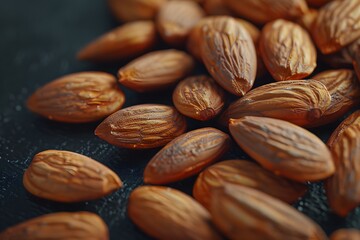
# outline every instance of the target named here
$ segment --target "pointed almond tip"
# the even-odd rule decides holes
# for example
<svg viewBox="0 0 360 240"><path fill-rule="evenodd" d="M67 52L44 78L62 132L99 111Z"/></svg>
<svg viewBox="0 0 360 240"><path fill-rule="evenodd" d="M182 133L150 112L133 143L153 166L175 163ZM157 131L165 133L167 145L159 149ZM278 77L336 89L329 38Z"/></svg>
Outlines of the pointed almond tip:
<svg viewBox="0 0 360 240"><path fill-rule="evenodd" d="M236 123L236 119L230 118L228 121L229 126L230 125L234 125Z"/></svg>

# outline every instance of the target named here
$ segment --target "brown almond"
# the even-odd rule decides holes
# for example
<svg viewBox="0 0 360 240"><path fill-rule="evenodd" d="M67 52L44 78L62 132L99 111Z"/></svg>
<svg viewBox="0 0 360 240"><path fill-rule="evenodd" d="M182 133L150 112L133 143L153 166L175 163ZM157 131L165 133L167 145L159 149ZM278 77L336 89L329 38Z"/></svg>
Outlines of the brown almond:
<svg viewBox="0 0 360 240"><path fill-rule="evenodd" d="M214 229L211 224L210 214L202 206L189 196L177 190L166 187L148 186L137 187L131 194L128 203L128 214L130 218L139 228L152 237L159 239L163 239L182 240L186 239L193 240L200 240L204 239L213 240L223 239Z"/></svg>
<svg viewBox="0 0 360 240"><path fill-rule="evenodd" d="M211 166L206 169L198 176L193 189L193 197L209 210L210 206L211 193L213 189L223 186L228 183L244 186L256 189L288 203L293 203L299 199L306 191L307 189L306 185L290 181L274 174L255 163L243 160L227 160L229 161L224 161Z"/></svg>
<svg viewBox="0 0 360 240"><path fill-rule="evenodd" d="M288 19L292 20L302 15L309 10L305 0L248 0L224 0L225 5L230 9L236 13L239 17L245 18L251 21L259 24L263 24L279 18Z"/></svg>
<svg viewBox="0 0 360 240"><path fill-rule="evenodd" d="M291 240L298 240L302 239L313 240L327 240L326 235L318 225L305 215L283 202L257 190L246 187L231 185L229 184L214 190L211 197L211 207L210 211L215 225L230 239L272 240L286 239Z"/></svg>
<svg viewBox="0 0 360 240"><path fill-rule="evenodd" d="M341 1L333 1L320 9L312 32L313 38L317 46L323 54L329 54L337 51L356 40L356 39L360 38L360 27L357 25L360 19L360 0L345 0Z"/></svg>
<svg viewBox="0 0 360 240"><path fill-rule="evenodd" d="M164 4L163 4L159 11L157 18L157 26L160 34L166 43L170 45L177 46L182 46L186 41L187 37L192 29L205 14L201 7L197 3L190 1L170 1Z"/></svg>
<svg viewBox="0 0 360 240"><path fill-rule="evenodd" d="M71 239L86 240L90 239L95 240L109 240L109 235L108 228L102 219L98 215L88 212L60 212L45 215L28 220L4 230L0 235L0 239L5 240L32 240L49 239L66 240Z"/></svg>
<svg viewBox="0 0 360 240"><path fill-rule="evenodd" d="M308 33L299 25L285 20L280 19L266 24L262 31L259 43L261 55L265 65L274 79L278 81L303 79L311 74L314 70L316 66L316 50Z"/></svg>
<svg viewBox="0 0 360 240"><path fill-rule="evenodd" d="M125 94L116 86L116 79L110 74L99 72L82 72L64 76L53 81L43 86L30 96L27 102L29 110L51 120L70 123L80 123L96 121L104 118L121 108L125 100Z"/></svg>
<svg viewBox="0 0 360 240"><path fill-rule="evenodd" d="M87 201L103 197L117 190L122 187L122 183L119 177L111 170L102 164L86 156L72 152L56 150L46 150L35 155L30 165L24 174L23 179L24 186L29 192L38 197L61 202L74 202Z"/></svg>
<svg viewBox="0 0 360 240"><path fill-rule="evenodd" d="M333 146L332 151L336 170L333 176L328 179L326 183L326 190L329 203L332 210L337 214L344 217L352 210L360 204L360 170L358 166L360 165L360 125L356 124L345 129L337 141Z"/></svg>
<svg viewBox="0 0 360 240"><path fill-rule="evenodd" d="M228 8L225 5L223 0L204 0L203 7L207 15L232 15L232 14Z"/></svg>
<svg viewBox="0 0 360 240"><path fill-rule="evenodd" d="M129 63L120 69L118 73L120 83L125 86L137 92L143 92L156 90L165 88L174 84L179 80L187 76L193 69L195 63L191 56L190 56L184 52L176 50L162 50L149 53L138 58Z"/></svg>
<svg viewBox="0 0 360 240"><path fill-rule="evenodd" d="M173 93L173 101L175 106L179 112L186 116L202 121L210 120L220 113L224 105L224 91L216 83L213 79L204 75L198 75L200 76L195 76L185 79L178 84Z"/></svg>
<svg viewBox="0 0 360 240"><path fill-rule="evenodd" d="M307 30L307 32L311 34L318 14L318 10L314 9L309 9L309 11L305 13L305 14L301 16L297 19L297 23L302 27Z"/></svg>
<svg viewBox="0 0 360 240"><path fill-rule="evenodd" d="M260 116L280 119L288 121L300 126L305 126L321 118L331 104L331 97L326 87L318 81L314 80L296 80L292 81L286 81L267 84L254 89L238 100L231 104L222 116L222 122L227 125L229 118L240 118L246 116Z"/></svg>
<svg viewBox="0 0 360 240"><path fill-rule="evenodd" d="M169 143L154 156L147 165L144 171L144 182L151 184L166 184L172 182L179 181L198 173L207 166L220 158L230 147L230 137L221 131L214 128L203 128L191 131L176 138Z"/></svg>
<svg viewBox="0 0 360 240"><path fill-rule="evenodd" d="M340 229L331 234L330 239L331 240L359 240L360 238L360 231L357 229Z"/></svg>
<svg viewBox="0 0 360 240"><path fill-rule="evenodd" d="M335 68L351 68L353 64L354 59L355 59L360 48L360 38L358 38L358 39L343 48L337 52L331 54L325 55L322 54L321 59L323 61Z"/></svg>
<svg viewBox="0 0 360 240"><path fill-rule="evenodd" d="M129 107L121 110L113 114L104 120L95 130L95 135L111 144L119 147L141 149L161 147L165 145L172 140L186 131L186 119L174 108L169 106L158 104L143 104Z"/></svg>
<svg viewBox="0 0 360 240"><path fill-rule="evenodd" d="M155 24L151 21L137 21L135 22L127 23L101 36L97 39L90 43L78 52L77 57L80 60L100 62L120 60L129 58L143 53L151 49L156 44L156 31Z"/></svg>
<svg viewBox="0 0 360 240"><path fill-rule="evenodd" d="M282 120L260 117L245 117L238 119L231 119L229 127L231 134L242 149L264 167L278 175L300 182L311 181L316 181L324 179L332 175L335 170L331 154L327 147L317 136L306 130L291 123Z"/></svg>
<svg viewBox="0 0 360 240"><path fill-rule="evenodd" d="M202 38L201 51L202 59L209 72L217 82L221 86L226 90L235 95L242 96L252 88L256 76L257 60L255 48L254 44L248 32L244 26L231 17L218 17L209 22L206 22L202 28Z"/></svg>

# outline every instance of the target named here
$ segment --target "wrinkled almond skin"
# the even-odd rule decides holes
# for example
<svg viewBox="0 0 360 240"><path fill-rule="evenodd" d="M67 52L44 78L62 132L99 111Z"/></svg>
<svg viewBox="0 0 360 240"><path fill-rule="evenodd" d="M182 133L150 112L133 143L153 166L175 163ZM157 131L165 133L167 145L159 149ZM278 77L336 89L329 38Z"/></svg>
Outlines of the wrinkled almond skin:
<svg viewBox="0 0 360 240"><path fill-rule="evenodd" d="M345 130L343 132L337 141L333 146L332 151L334 159L336 170L333 176L326 181L326 190L329 203L330 206L333 211L340 216L346 217L346 215L360 204L360 170L358 166L360 165L360 124L350 126Z"/></svg>
<svg viewBox="0 0 360 240"><path fill-rule="evenodd" d="M138 58L129 63L120 69L118 73L119 81L121 84L135 91L140 92L152 91L165 88L174 84L179 80L185 77L193 70L195 63L191 56L190 56L184 52L176 50L163 50L149 53Z"/></svg>
<svg viewBox="0 0 360 240"><path fill-rule="evenodd" d="M344 0L342 1L333 1L320 9L318 16L314 25L312 35L315 42L317 46L323 54L329 54L335 52L339 50L345 46L351 43L360 37L360 26L358 23L360 19L360 0Z"/></svg>
<svg viewBox="0 0 360 240"><path fill-rule="evenodd" d="M228 183L244 186L256 189L288 203L293 203L299 199L306 191L307 189L306 185L293 182L278 176L266 170L259 165L255 163L243 160L227 160L229 161L224 161L211 166L206 169L198 176L193 189L193 197L209 210L210 206L211 193L213 189L223 186Z"/></svg>
<svg viewBox="0 0 360 240"><path fill-rule="evenodd" d="M240 119L231 119L229 127L232 136L241 148L264 167L278 175L300 182L311 181L316 181L324 179L332 175L335 170L331 154L327 147L317 136L302 128L285 121L276 119L260 117L244 117Z"/></svg>
<svg viewBox="0 0 360 240"><path fill-rule="evenodd" d="M196 174L200 172L204 168L220 158L230 147L230 137L221 131L214 128L203 128L191 131L176 138L168 144L153 157L147 165L144 171L144 182L150 184L165 184L181 180Z"/></svg>
<svg viewBox="0 0 360 240"><path fill-rule="evenodd" d="M104 118L121 108L125 101L125 94L116 86L116 79L110 74L99 72L82 72L80 73L70 74L57 79L47 84L40 88L28 98L27 105L29 110L51 120L70 123L82 123L96 121Z"/></svg>
<svg viewBox="0 0 360 240"><path fill-rule="evenodd" d="M151 49L155 45L157 36L155 25L152 21L137 21L135 22L127 23L101 36L97 39L90 43L78 52L77 57L80 60L99 62L116 61L116 60L127 59L145 52Z"/></svg>
<svg viewBox="0 0 360 240"><path fill-rule="evenodd" d="M211 219L209 214L206 209L189 196L177 190L166 187L148 186L137 187L131 194L128 203L128 214L130 218L139 228L152 237L156 239L165 239L182 240L186 239L193 240L201 240L205 239L214 240L219 240L223 238L217 233L211 225Z"/></svg>
<svg viewBox="0 0 360 240"><path fill-rule="evenodd" d="M302 79L310 75L314 70L316 66L316 50L308 33L299 25L285 20L280 19L266 24L262 31L259 44L260 48L260 52L265 65L274 79L278 81Z"/></svg>
<svg viewBox="0 0 360 240"><path fill-rule="evenodd" d="M357 229L340 229L331 234L330 239L331 240L359 240L360 238L360 231Z"/></svg>
<svg viewBox="0 0 360 240"><path fill-rule="evenodd" d="M318 225L305 215L283 202L257 190L242 186L238 186L229 184L214 190L211 197L211 207L210 211L215 225L230 239L272 240L286 239L289 240L327 240L326 235Z"/></svg>
<svg viewBox="0 0 360 240"><path fill-rule="evenodd" d="M309 10L305 1L306 0L275 0L277 1L269 0L223 0L226 6L237 14L237 16L245 18L251 21L259 24L263 24L279 18L288 19L294 19L302 15Z"/></svg>
<svg viewBox="0 0 360 240"><path fill-rule="evenodd" d="M169 106L158 104L143 104L129 107L121 110L113 114L104 120L95 130L95 135L113 145L126 148L135 149L143 149L160 147L165 145L172 140L186 131L186 119L174 108Z"/></svg>
<svg viewBox="0 0 360 240"><path fill-rule="evenodd" d="M178 84L173 93L173 100L174 104L178 111L184 115L192 118L197 120L204 121L209 120L213 118L220 113L224 105L224 91L216 83L213 79L204 75L197 76L193 76L183 80Z"/></svg>
<svg viewBox="0 0 360 240"><path fill-rule="evenodd" d="M324 85L318 81L314 80L297 80L293 81L286 81L267 84L254 89L238 100L231 104L222 116L222 122L227 125L229 118L238 118L246 116L259 116L275 118L285 120L300 126L306 126L321 118L331 104L331 97L328 91Z"/></svg>
<svg viewBox="0 0 360 240"><path fill-rule="evenodd" d="M206 22L202 28L202 34L201 55L204 63L209 72L218 83L222 87L229 92L238 96L242 96L252 88L256 76L257 64L257 58L254 44L248 32L244 26L231 17L218 17L213 19L209 22Z"/></svg>
<svg viewBox="0 0 360 240"><path fill-rule="evenodd" d="M205 14L201 7L197 3L190 1L170 1L164 4L163 4L159 11L157 18L157 27L161 36L167 44L174 46L181 46L185 44L187 37L192 29L197 23Z"/></svg>
<svg viewBox="0 0 360 240"><path fill-rule="evenodd" d="M307 30L307 32L311 34L318 14L318 10L314 9L308 9L310 10L303 15L298 18L296 22L302 27Z"/></svg>
<svg viewBox="0 0 360 240"><path fill-rule="evenodd" d="M94 240L109 240L109 235L108 228L102 219L98 215L88 212L60 212L45 215L31 219L11 227L0 233L0 239L5 240L32 240L49 239L66 240L70 239L87 240L91 239Z"/></svg>
<svg viewBox="0 0 360 240"><path fill-rule="evenodd" d="M122 183L119 177L111 170L102 164L94 160L83 155L68 151L52 150L46 150L35 155L29 167L25 172L23 178L23 182L24 186L29 192L38 197L60 202L74 202L87 201L103 197L117 190L122 187Z"/></svg>

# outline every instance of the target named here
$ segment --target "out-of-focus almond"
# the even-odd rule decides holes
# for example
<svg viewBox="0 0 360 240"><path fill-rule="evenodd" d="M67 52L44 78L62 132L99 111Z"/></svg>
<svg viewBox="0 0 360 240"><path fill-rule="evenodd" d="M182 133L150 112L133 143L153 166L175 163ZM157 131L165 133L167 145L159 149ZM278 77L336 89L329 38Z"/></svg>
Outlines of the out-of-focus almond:
<svg viewBox="0 0 360 240"><path fill-rule="evenodd" d="M135 21L137 22L127 23L103 35L80 50L77 56L78 59L83 60L99 62L120 60L135 56L150 50L156 44L156 31L155 24L151 21Z"/></svg>
<svg viewBox="0 0 360 240"><path fill-rule="evenodd" d="M95 135L113 145L126 148L134 148L139 149L160 147L165 145L172 140L186 131L186 122L184 117L174 108L169 106L157 104L143 104L126 108L114 113L103 121L95 130Z"/></svg>
<svg viewBox="0 0 360 240"><path fill-rule="evenodd" d="M187 76L193 69L195 63L191 56L190 56L184 52L176 50L162 50L149 53L138 58L129 63L118 71L119 78L119 82L123 85L135 91L140 92L151 91L164 88L174 84L179 80Z"/></svg>
<svg viewBox="0 0 360 240"><path fill-rule="evenodd" d="M331 234L330 239L331 240L359 240L360 238L360 231L357 229L340 229Z"/></svg>
<svg viewBox="0 0 360 240"><path fill-rule="evenodd" d="M241 148L265 168L277 174L293 180L301 182L310 181L316 181L324 179L332 175L335 170L330 151L327 147L317 136L306 130L291 123L282 120L260 117L244 117L240 119L231 119L229 127L231 133L235 140Z"/></svg>
<svg viewBox="0 0 360 240"><path fill-rule="evenodd" d="M204 168L218 159L229 149L230 141L230 137L221 131L214 128L201 128L182 135L176 138L165 146L164 148L155 155L147 165L144 171L144 182L152 184L166 184L172 182L181 180L198 173Z"/></svg>
<svg viewBox="0 0 360 240"><path fill-rule="evenodd" d="M198 120L205 121L214 118L222 109L224 105L224 93L222 89L216 83L213 79L204 75L190 77L184 80L179 83L174 91L173 96L173 101L175 106L180 113L187 116Z"/></svg>
<svg viewBox="0 0 360 240"><path fill-rule="evenodd" d="M301 16L297 19L297 23L305 29L307 30L307 32L311 34L314 25L318 14L318 10L314 9L309 9L309 11L305 13L305 14Z"/></svg>
<svg viewBox="0 0 360 240"><path fill-rule="evenodd" d="M203 7L205 11L208 15L233 15L225 5L223 1L224 0L204 0Z"/></svg>
<svg viewBox="0 0 360 240"><path fill-rule="evenodd" d="M309 5L315 7L320 7L332 1L333 0L306 0Z"/></svg>
<svg viewBox="0 0 360 240"><path fill-rule="evenodd" d="M211 166L206 169L200 174L195 183L193 191L193 196L204 206L208 209L210 208L211 191L216 188L223 186L228 183L250 187L261 191L281 200L289 203L293 203L297 200L306 192L307 188L304 184L293 182L274 174L255 163L243 160L227 160L229 161L224 161Z"/></svg>
<svg viewBox="0 0 360 240"><path fill-rule="evenodd" d="M116 86L116 79L110 74L99 72L82 72L64 76L49 83L43 86L30 96L27 102L27 106L31 111L49 119L62 122L75 123L80 123L96 121L106 117L121 108L125 100L125 94Z"/></svg>
<svg viewBox="0 0 360 240"><path fill-rule="evenodd" d="M109 235L108 228L102 219L98 215L88 212L61 212L57 213L49 214L34 218L9 228L0 233L0 239L5 240L30 240L49 239L66 240L71 239L86 240L90 239L95 240L109 240Z"/></svg>
<svg viewBox="0 0 360 240"><path fill-rule="evenodd" d="M189 196L177 190L165 187L149 186L143 186L137 188L131 193L128 204L128 214L131 220L142 230L149 235L157 239L162 239L185 240L183 239L196 240L206 239L211 240L218 240L222 239L218 233L214 229L211 224L211 219L209 213L202 206Z"/></svg>
<svg viewBox="0 0 360 240"><path fill-rule="evenodd" d="M254 89L238 100L231 104L222 116L222 122L227 125L228 120L231 118L240 118L246 116L259 116L275 118L285 120L301 126L307 125L321 118L331 104L331 97L328 91L324 85L318 81L314 80L297 80L295 81L284 81L267 84Z"/></svg>

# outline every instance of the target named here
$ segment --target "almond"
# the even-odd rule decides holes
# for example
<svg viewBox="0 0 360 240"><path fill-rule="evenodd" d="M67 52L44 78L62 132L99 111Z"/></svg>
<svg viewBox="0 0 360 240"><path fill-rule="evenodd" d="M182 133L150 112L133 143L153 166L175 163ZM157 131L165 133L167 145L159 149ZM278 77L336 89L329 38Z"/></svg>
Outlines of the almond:
<svg viewBox="0 0 360 240"><path fill-rule="evenodd" d="M165 187L149 186L144 186L136 188L131 194L128 203L128 214L130 218L139 228L152 237L159 239L165 239L182 240L186 239L193 240L199 240L204 239L213 240L222 239L211 225L211 221L209 213L202 206L189 196L177 190Z"/></svg>
<svg viewBox="0 0 360 240"><path fill-rule="evenodd" d="M284 239L295 240L299 239L318 240L326 240L327 238L325 234L318 225L309 218L295 209L285 203L259 191L247 187L231 185L229 184L214 190L211 197L211 207L210 211L214 222L219 229L230 239L272 240Z"/></svg>
<svg viewBox="0 0 360 240"><path fill-rule="evenodd" d="M224 105L224 93L222 89L217 85L213 79L204 75L190 77L180 82L175 89L173 95L173 100L174 104L178 111L184 115L198 120L205 121L214 118L222 109Z"/></svg>
<svg viewBox="0 0 360 240"><path fill-rule="evenodd" d="M39 89L28 98L27 105L29 110L51 120L70 123L80 123L96 121L104 118L121 108L125 100L125 94L116 86L116 79L110 74L99 72L82 72L64 76L49 83Z"/></svg>
<svg viewBox="0 0 360 240"><path fill-rule="evenodd" d="M98 215L88 212L59 212L45 215L31 219L17 225L11 227L0 233L0 239L5 240L22 240L51 239L64 240L73 239L86 240L90 239L95 240L105 240L109 239L109 234L108 229L105 223Z"/></svg>
<svg viewBox="0 0 360 240"><path fill-rule="evenodd" d="M198 173L204 168L218 159L229 149L230 141L229 136L221 131L214 128L203 128L191 131L176 138L168 144L153 157L147 165L144 171L144 182L152 184L165 184L181 180Z"/></svg>
<svg viewBox="0 0 360 240"><path fill-rule="evenodd" d="M356 40L356 39L360 38L360 28L358 23L360 19L360 0L344 0L342 1L333 1L320 9L319 13L314 26L312 34L316 44L323 54L329 54L337 51Z"/></svg>
<svg viewBox="0 0 360 240"><path fill-rule="evenodd" d="M163 50L149 53L138 58L129 63L118 71L119 78L119 82L123 85L135 91L140 92L151 91L165 88L176 83L179 80L187 76L193 69L195 63L191 56L190 56L184 52L176 50Z"/></svg>
<svg viewBox="0 0 360 240"><path fill-rule="evenodd" d="M223 0L205 0L203 4L203 7L205 11L208 15L232 15L232 14L228 8L225 5Z"/></svg>
<svg viewBox="0 0 360 240"><path fill-rule="evenodd" d="M159 11L157 18L157 26L160 34L166 43L170 45L177 46L182 46L186 41L187 37L192 29L197 23L205 14L201 7L197 3L190 1L170 1L164 4L163 4Z"/></svg>
<svg viewBox="0 0 360 240"><path fill-rule="evenodd" d="M25 171L23 179L24 186L29 192L38 197L61 202L75 202L86 201L101 198L115 191L122 187L122 183L119 177L110 169L96 161L83 155L68 151L52 150L46 150L35 155L28 169Z"/></svg>
<svg viewBox="0 0 360 240"><path fill-rule="evenodd" d="M280 119L288 121L300 126L308 125L318 119L320 119L329 107L331 103L331 97L326 87L318 81L314 80L297 80L295 81L286 81L267 84L254 89L238 100L231 104L222 116L222 122L226 124L230 118L240 118L246 116L262 116Z"/></svg>
<svg viewBox="0 0 360 240"><path fill-rule="evenodd" d="M360 170L358 166L360 165L360 124L350 126L345 130L344 130L341 135L333 146L332 149L336 170L333 176L326 181L326 189L327 195L331 209L337 214L344 217L352 210L360 204Z"/></svg>
<svg viewBox="0 0 360 240"><path fill-rule="evenodd" d="M325 55L322 56L322 60L331 66L337 68L343 68L341 67L351 68L355 59L360 48L360 38L358 38L358 39L343 48L339 51L331 54Z"/></svg>
<svg viewBox="0 0 360 240"><path fill-rule="evenodd" d="M240 147L248 154L257 161L265 168L277 174L293 180L301 182L310 181L316 181L324 179L332 175L335 170L331 154L326 146L317 136L302 128L285 121L276 119L260 117L244 117L237 120L231 118L229 127L231 134Z"/></svg>
<svg viewBox="0 0 360 240"><path fill-rule="evenodd" d="M193 195L202 205L208 209L210 208L211 193L213 189L223 186L228 183L245 186L259 190L281 200L289 203L293 203L299 199L306 191L307 187L302 184L293 182L278 176L266 170L257 164L243 160L227 160L229 161L224 161L211 166L206 169L198 176L193 189Z"/></svg>
<svg viewBox="0 0 360 240"><path fill-rule="evenodd" d="M175 108L169 106L157 104L144 104L140 105L137 105L123 109L106 118L96 129L94 134L111 144L119 147L140 149L153 148L163 146L178 136L184 133L186 129L186 122L184 117L177 112Z"/></svg>
<svg viewBox="0 0 360 240"><path fill-rule="evenodd" d="M318 10L314 9L308 9L310 10L303 15L298 18L297 21L298 24L305 29L310 33L311 33L313 28L318 14Z"/></svg>
<svg viewBox="0 0 360 240"><path fill-rule="evenodd" d="M256 53L253 41L245 27L234 19L230 17L218 17L209 22L206 22L202 28L202 38L201 51L202 59L206 67L215 80L226 90L235 95L242 96L252 88L255 79L257 62L256 59Z"/></svg>
<svg viewBox="0 0 360 240"><path fill-rule="evenodd" d="M336 231L331 235L330 240L356 240L360 239L360 231L357 229L340 229Z"/></svg>
<svg viewBox="0 0 360 240"><path fill-rule="evenodd" d="M101 36L80 50L77 56L78 60L83 60L99 62L112 61L130 58L130 57L138 55L147 51L155 45L156 41L156 31L155 24L151 21L138 21L125 24Z"/></svg>
<svg viewBox="0 0 360 240"><path fill-rule="evenodd" d="M280 19L267 24L266 24L262 31L259 44L262 58L268 70L273 77L277 81L302 79L310 75L314 70L316 66L316 50L308 33L299 25L285 20Z"/></svg>

